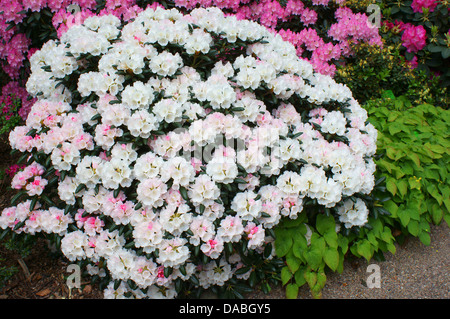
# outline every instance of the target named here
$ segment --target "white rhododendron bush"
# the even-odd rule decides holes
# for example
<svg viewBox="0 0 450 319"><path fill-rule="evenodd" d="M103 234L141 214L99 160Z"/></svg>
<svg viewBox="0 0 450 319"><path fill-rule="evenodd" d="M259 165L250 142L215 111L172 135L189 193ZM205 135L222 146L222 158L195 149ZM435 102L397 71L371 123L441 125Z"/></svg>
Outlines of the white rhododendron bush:
<svg viewBox="0 0 450 319"><path fill-rule="evenodd" d="M23 126L18 127L9 135L12 148L22 152L27 167L13 178L12 187L18 191L10 207L3 210L0 217L0 226L16 233L36 234L45 233L71 262L82 264L90 275L106 280L104 297L177 297L187 290L224 286L226 282L247 280L255 269L255 260L271 261L275 256L273 227L283 218L296 219L310 203L332 210L340 227L350 228L363 226L367 222L368 210L363 201L350 198L354 193L369 194L374 185L376 129L366 122L367 116L346 86L334 82L330 77L314 73L311 65L297 57L295 48L256 23L224 15L218 8L196 9L186 16L177 10L146 9L126 25L114 16L89 17L82 25L74 25L56 41L49 41L31 57L31 75L27 84L27 91L38 98Z"/></svg>

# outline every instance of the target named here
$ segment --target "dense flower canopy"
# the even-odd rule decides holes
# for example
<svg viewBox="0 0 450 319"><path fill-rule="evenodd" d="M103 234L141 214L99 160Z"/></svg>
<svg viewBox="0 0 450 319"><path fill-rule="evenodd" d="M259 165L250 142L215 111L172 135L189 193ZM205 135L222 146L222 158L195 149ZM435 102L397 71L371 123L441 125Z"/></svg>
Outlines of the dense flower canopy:
<svg viewBox="0 0 450 319"><path fill-rule="evenodd" d="M14 177L12 187L24 191L25 201L4 210L0 217L0 227L32 234L39 232L54 233L61 237L61 250L70 261L89 260L88 270L92 275L109 276L113 280L105 291L105 297L129 296L140 297L176 297L175 280L192 281L204 288L223 284L233 277L244 278L250 273L235 272L243 266L242 257L246 250L237 251L236 246L240 245L261 254L273 239L269 231L284 217L295 219L311 201L326 208L336 208L336 214L344 227L363 226L367 221L368 210L362 200L354 200L351 196L357 193L368 194L373 189L377 131L367 121L367 114L353 97L349 89L328 76L313 72L311 64L297 57L295 47L257 23L224 15L219 8L195 9L187 16L174 9L148 8L124 26L115 16L91 17L69 29L56 41L49 41L30 58L32 74L27 83L27 92L37 97L24 126L17 127L10 135L11 146L30 155L27 167Z"/></svg>

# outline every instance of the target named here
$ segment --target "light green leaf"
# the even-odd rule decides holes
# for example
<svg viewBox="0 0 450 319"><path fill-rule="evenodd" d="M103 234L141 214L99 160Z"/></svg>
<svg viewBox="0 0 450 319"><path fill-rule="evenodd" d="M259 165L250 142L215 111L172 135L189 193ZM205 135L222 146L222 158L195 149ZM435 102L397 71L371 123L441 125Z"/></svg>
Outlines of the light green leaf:
<svg viewBox="0 0 450 319"><path fill-rule="evenodd" d="M296 284L300 287L306 283L305 274L306 267L305 266L301 266L297 272L296 272L294 276Z"/></svg>
<svg viewBox="0 0 450 319"><path fill-rule="evenodd" d="M311 249L310 249L304 252L304 259L305 257L307 263L312 269L316 270L321 266L322 262L322 254L316 249L317 250Z"/></svg>
<svg viewBox="0 0 450 319"><path fill-rule="evenodd" d="M395 179L391 178L393 177L388 177L387 179L386 186L387 189L394 197L397 193L397 187Z"/></svg>
<svg viewBox="0 0 450 319"><path fill-rule="evenodd" d="M340 235L342 236L338 236L338 241L337 239L338 245L341 249L343 254L347 254L345 253L348 251L348 247L349 239L347 237Z"/></svg>
<svg viewBox="0 0 450 319"><path fill-rule="evenodd" d="M329 246L336 249L338 246L338 238L337 234L334 229L325 233L323 236L328 246Z"/></svg>
<svg viewBox="0 0 450 319"><path fill-rule="evenodd" d="M327 247L326 249L323 257L325 262L330 269L334 271L336 271L339 264L339 254L337 250L332 248Z"/></svg>
<svg viewBox="0 0 450 319"><path fill-rule="evenodd" d="M286 266L281 269L281 279L283 287L292 277L292 274L287 266Z"/></svg>
<svg viewBox="0 0 450 319"><path fill-rule="evenodd" d="M276 233L275 248L276 255L279 257L283 257L284 256L288 253L292 246L293 242L292 238L285 232L281 231L277 231Z"/></svg>
<svg viewBox="0 0 450 319"><path fill-rule="evenodd" d="M317 215L316 223L316 227L318 231L323 236L326 232L331 231L335 232L335 221L333 216L332 215L328 216L320 214Z"/></svg>
<svg viewBox="0 0 450 319"><path fill-rule="evenodd" d="M317 250L317 251L321 256L324 253L326 245L325 239L316 233L313 233L311 236L311 247L313 250Z"/></svg>
<svg viewBox="0 0 450 319"><path fill-rule="evenodd" d="M368 240L363 240L357 243L357 253L363 257L368 261L372 258L373 252L372 246Z"/></svg>
<svg viewBox="0 0 450 319"><path fill-rule="evenodd" d="M397 214L400 219L400 221L405 228L408 224L410 220L410 216L407 210L400 209Z"/></svg>
<svg viewBox="0 0 450 319"><path fill-rule="evenodd" d="M310 288L311 289L313 289L317 282L317 273L314 271L305 271L304 277Z"/></svg>
<svg viewBox="0 0 450 319"><path fill-rule="evenodd" d="M442 220L443 216L443 211L441 207L436 204L432 206L434 207L433 208L431 212L431 216L434 224L437 225L439 225Z"/></svg>
<svg viewBox="0 0 450 319"><path fill-rule="evenodd" d="M431 242L431 238L429 234L427 232L423 231L422 231L420 232L419 232L418 236L420 240L424 245L429 246Z"/></svg>
<svg viewBox="0 0 450 319"><path fill-rule="evenodd" d="M394 201L390 200L386 202L385 202L383 206L391 215L393 217L397 217L397 213L399 208L398 207Z"/></svg>
<svg viewBox="0 0 450 319"><path fill-rule="evenodd" d="M417 236L419 232L419 225L418 221L414 220L411 220L409 223L407 228L410 234L414 236Z"/></svg>
<svg viewBox="0 0 450 319"><path fill-rule="evenodd" d="M399 124L394 122L395 123L390 124L388 128L389 133L392 135L394 135L398 133L402 130L402 125Z"/></svg>
<svg viewBox="0 0 450 319"><path fill-rule="evenodd" d="M443 198L435 184L429 184L426 189L427 189L428 193L438 201L439 205L442 205L443 201Z"/></svg>
<svg viewBox="0 0 450 319"><path fill-rule="evenodd" d="M384 230L381 235L381 239L385 242L387 243L391 243L393 240L393 236L391 231L389 227L385 226L384 229Z"/></svg>
<svg viewBox="0 0 450 319"><path fill-rule="evenodd" d="M420 165L420 160L419 156L415 153L410 152L408 153L407 154L407 155L415 164L418 168L422 167Z"/></svg>
<svg viewBox="0 0 450 319"><path fill-rule="evenodd" d="M296 299L298 295L298 289L299 289L298 285L294 283L291 283L286 286L286 298L289 299Z"/></svg>
<svg viewBox="0 0 450 319"><path fill-rule="evenodd" d="M292 250L291 250L287 253L286 258L286 263L289 268L289 269L293 275L296 271L297 271L301 263L301 259L297 258L294 254Z"/></svg>
<svg viewBox="0 0 450 319"><path fill-rule="evenodd" d="M402 180L398 180L396 186L397 184L397 188L402 198L403 197L406 195L408 188L408 182L404 179L400 179Z"/></svg>
<svg viewBox="0 0 450 319"><path fill-rule="evenodd" d="M304 235L300 234L298 236L294 237L294 242L292 248L292 249L294 256L295 256L303 260L304 260L303 254L306 249L307 251L308 246L307 241Z"/></svg>

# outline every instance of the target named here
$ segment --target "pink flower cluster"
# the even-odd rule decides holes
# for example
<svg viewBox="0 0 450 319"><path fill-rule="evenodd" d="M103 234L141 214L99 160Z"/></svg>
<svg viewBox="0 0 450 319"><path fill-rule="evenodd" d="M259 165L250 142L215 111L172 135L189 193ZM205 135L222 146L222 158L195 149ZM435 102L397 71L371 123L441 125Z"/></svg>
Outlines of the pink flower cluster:
<svg viewBox="0 0 450 319"><path fill-rule="evenodd" d="M248 1L230 0L174 0L177 6L192 9L199 5L203 7L215 6L232 10L234 15L239 19L248 19L256 21L281 35L284 41L288 41L296 47L298 56L306 58L308 51L313 54L309 60L317 73L333 76L336 68L332 61L350 55L349 41L356 42L367 42L373 45L382 45L381 37L378 33L378 29L370 24L366 15L359 13L355 14L348 8L344 7L337 9L335 15L337 22L331 26L327 35L339 43L337 44L327 42L319 36L314 27L318 20L317 14L313 7L320 6L326 6L331 2L327 0L312 0L312 8L308 8L301 0L288 0L283 8L277 0ZM281 22L293 21L299 19L307 27L300 32L283 29L276 31L275 27ZM340 5L343 1L335 0Z"/></svg>
<svg viewBox="0 0 450 319"><path fill-rule="evenodd" d="M431 11L432 13L438 4L438 1L434 0L413 0L411 6L414 12L416 12L423 13L423 9L429 9L430 13Z"/></svg>
<svg viewBox="0 0 450 319"><path fill-rule="evenodd" d="M410 24L408 24L405 29L401 38L402 42L403 42L403 46L407 48L407 52L415 53L421 50L425 47L426 43L427 36L426 35L426 31L422 25L415 26Z"/></svg>
<svg viewBox="0 0 450 319"><path fill-rule="evenodd" d="M319 18L315 9L320 7L329 5L330 0L313 0L311 6L300 0L288 0L283 7L278 0L262 0L258 1L244 0L174 0L176 6L191 9L199 6L206 7L214 6L231 11L239 19L248 19L256 21L281 35L283 39L288 41L295 45L299 56L308 59L318 73L333 76L336 68L332 61L350 55L349 42L368 42L374 45L381 45L381 39L376 28L370 26L365 14L355 14L350 9L343 7L335 11L337 22L330 27L328 34L337 44L329 43L317 34L315 26ZM3 13L0 17L0 36L4 41L0 45L0 62L3 69L13 80L17 80L24 62L36 48L30 48L31 42L24 34L18 33L16 26L6 31L10 22L19 23L26 17L25 11L39 12L45 7L53 13L52 23L56 30L59 38L70 26L82 24L88 17L93 16L97 4L96 0L20 0L14 1L0 0ZM106 0L104 8L98 15L112 14L126 21L133 18L143 10L137 6L136 0ZM306 28L299 32L281 29L279 32L274 29L282 22L295 21L299 19ZM76 5L81 9L76 12L68 12L69 5ZM424 0L418 0L413 2L431 7L430 1ZM153 3L150 7L163 6L158 3ZM334 0L335 3L342 4L343 0Z"/></svg>
<svg viewBox="0 0 450 319"><path fill-rule="evenodd" d="M11 178L13 178L18 172L23 170L26 166L27 165L22 164L14 164L9 167L10 168L5 169L5 173Z"/></svg>
<svg viewBox="0 0 450 319"><path fill-rule="evenodd" d="M41 165L34 162L34 163L24 168L24 170L19 172L14 176L11 184L12 188L17 189L26 189L28 194L28 195L32 196L36 195L40 195L45 187L48 183L48 181L40 176L46 171Z"/></svg>
<svg viewBox="0 0 450 319"><path fill-rule="evenodd" d="M393 23L385 21L383 24L390 30L398 34L402 33L401 41L403 46L408 50L406 52L415 53L423 49L426 45L427 36L425 28L421 25L416 26L412 24L399 21L395 20ZM408 62L411 68L416 68L418 65L418 61L417 56L414 56L412 60Z"/></svg>
<svg viewBox="0 0 450 319"><path fill-rule="evenodd" d="M2 106L1 110L2 114L9 114L5 116L7 121L8 120L7 116L12 116L11 111L14 106L14 102L19 99L21 104L21 108L18 111L19 116L24 120L26 119L29 112L32 106L36 100L35 98L28 100L28 94L25 88L24 88L16 81L11 81L2 88L2 94L0 97L0 105Z"/></svg>

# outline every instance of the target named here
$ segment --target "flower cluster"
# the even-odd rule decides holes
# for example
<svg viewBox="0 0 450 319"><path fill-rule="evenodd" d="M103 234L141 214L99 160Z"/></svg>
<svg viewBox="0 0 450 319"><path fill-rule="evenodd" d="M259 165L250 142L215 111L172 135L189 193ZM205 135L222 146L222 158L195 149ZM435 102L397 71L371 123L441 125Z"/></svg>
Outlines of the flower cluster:
<svg viewBox="0 0 450 319"><path fill-rule="evenodd" d="M342 5L342 1L330 1L324 0L312 1L312 6L308 7L305 1L297 0L286 1L283 7L278 0L247 1L199 0L192 1L180 0L175 0L176 6L191 9L197 6L206 7L214 6L224 9L231 10L238 19L247 19L259 22L270 30L281 35L283 39L290 42L296 47L298 56L308 60L313 66L315 71L327 75L333 76L336 68L333 62L343 57L348 57L351 53L349 43L368 43L372 45L382 46L381 37L378 33L378 29L370 24L366 15L362 13L354 13L349 7L340 7L334 11L334 17L337 22L326 28L326 34L318 34L322 26L317 11L328 7L332 8L334 4ZM300 21L303 26L302 32L294 32L287 28L280 27L280 23L288 23ZM332 38L336 43L326 42L326 36Z"/></svg>
<svg viewBox="0 0 450 319"><path fill-rule="evenodd" d="M377 131L367 121L367 116L347 87L313 71L312 65L298 58L295 47L257 23L226 15L218 8L197 8L185 16L175 9L169 10L148 8L125 26L114 16L91 17L71 28L58 39L47 43L31 57L32 73L26 87L37 98L24 125L12 131L9 138L12 148L32 154L24 171L14 177L13 186L28 190L26 201L4 210L0 218L0 227L28 233L42 231L61 235L61 251L70 261L87 260L89 273L108 276L112 281L105 291L105 297L173 297L177 295L176 282L191 282L197 287L220 286L232 278L248 278L252 270L241 272L248 250L272 259L270 230L284 217L295 219L310 202L332 209L339 209L341 201L358 193L367 194L373 189ZM345 227L362 226L367 216L363 201L358 207L346 212Z"/></svg>
<svg viewBox="0 0 450 319"><path fill-rule="evenodd" d="M427 38L426 31L422 25L415 26L413 25L407 25L405 28L401 38L403 46L407 48L407 52L415 53L423 49L426 45L426 40Z"/></svg>
<svg viewBox="0 0 450 319"><path fill-rule="evenodd" d="M368 42L372 44L380 45L380 38L376 28L372 28L368 22L366 14L353 14L349 8L345 17L340 16L336 10L335 18L339 21L331 26L335 31L329 30L330 34L317 34L317 30L322 29L321 20L317 13L323 8L334 8L334 4L343 5L343 0L325 1L312 1L312 5L307 5L305 1L295 0L286 1L284 6L277 0L250 1L246 0L197 0L193 1L175 0L174 5L190 10L198 6L207 7L213 6L230 11L239 19L249 19L260 23L275 32L279 32L282 37L296 46L299 56L309 60L313 66L316 72L333 76L335 71L333 62L349 54L348 41L359 42ZM125 21L135 18L145 8L135 0L106 0L98 1L92 0L34 1L20 1L2 1L2 15L0 15L0 36L5 40L0 45L0 60L4 60L1 67L13 79L18 80L24 63L37 48L33 45L28 37L17 26L31 19L36 13L43 18L50 16L49 25L45 27L40 35L44 39L51 39L49 29L54 29L59 37L74 25L81 25L87 18L97 15L113 15ZM280 28L280 23L288 23L299 20L307 31L301 32L293 32L287 28ZM428 1L417 1L417 6L431 6ZM323 40L328 36L339 42L335 44ZM162 5L154 1L149 7L153 9ZM43 19L39 19L34 22L40 25ZM35 29L31 23L25 28ZM337 40L334 33L340 33ZM308 52L314 54L310 59Z"/></svg>
<svg viewBox="0 0 450 319"><path fill-rule="evenodd" d="M411 6L414 12L424 13L423 12L424 9L428 9L430 11L428 12L433 12L437 5L438 5L438 1L434 0L413 0Z"/></svg>

